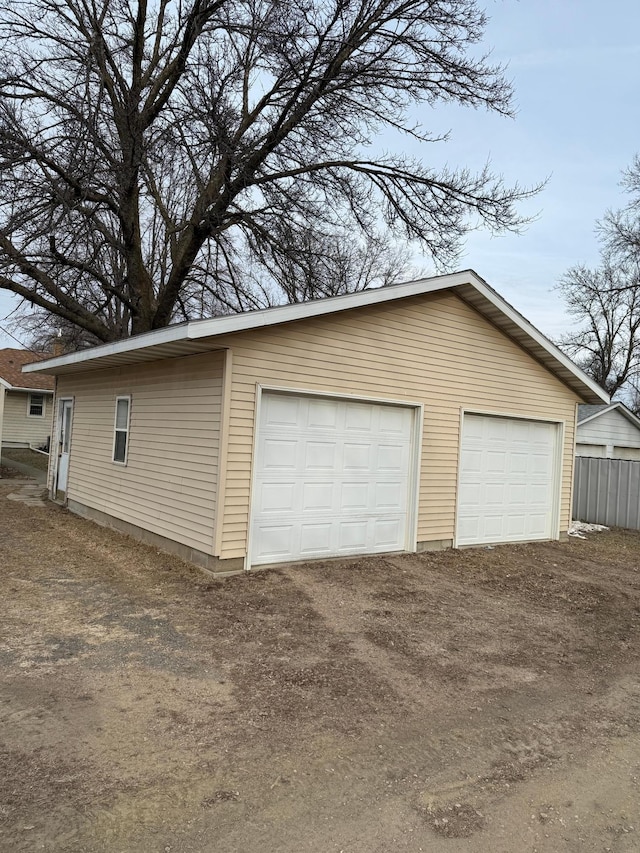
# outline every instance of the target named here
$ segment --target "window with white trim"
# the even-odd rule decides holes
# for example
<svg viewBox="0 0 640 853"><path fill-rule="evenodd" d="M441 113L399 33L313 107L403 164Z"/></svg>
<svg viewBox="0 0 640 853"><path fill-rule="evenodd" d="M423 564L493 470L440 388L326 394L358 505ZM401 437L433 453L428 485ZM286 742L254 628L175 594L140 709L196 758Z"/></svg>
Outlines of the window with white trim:
<svg viewBox="0 0 640 853"><path fill-rule="evenodd" d="M31 394L30 392L28 402L28 415L31 417L44 417L45 413L45 398L43 394Z"/></svg>
<svg viewBox="0 0 640 853"><path fill-rule="evenodd" d="M131 398L128 396L121 396L116 398L115 423L113 453L113 461L122 464L126 464L127 460L130 407Z"/></svg>

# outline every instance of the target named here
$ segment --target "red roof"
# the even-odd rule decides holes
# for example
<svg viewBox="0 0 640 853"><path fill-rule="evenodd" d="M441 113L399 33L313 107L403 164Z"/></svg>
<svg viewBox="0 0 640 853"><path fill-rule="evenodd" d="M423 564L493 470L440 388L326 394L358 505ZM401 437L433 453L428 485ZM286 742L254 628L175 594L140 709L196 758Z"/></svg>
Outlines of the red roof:
<svg viewBox="0 0 640 853"><path fill-rule="evenodd" d="M27 388L41 390L54 390L55 384L54 377L39 372L22 373L22 366L51 357L51 353L34 353L28 350L6 348L0 350L0 378L15 388Z"/></svg>

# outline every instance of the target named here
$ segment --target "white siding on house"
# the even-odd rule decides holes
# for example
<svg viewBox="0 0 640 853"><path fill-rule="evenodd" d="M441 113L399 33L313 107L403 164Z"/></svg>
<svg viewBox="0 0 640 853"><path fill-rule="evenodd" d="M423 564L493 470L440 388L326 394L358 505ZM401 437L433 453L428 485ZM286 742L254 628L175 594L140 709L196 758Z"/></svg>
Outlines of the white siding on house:
<svg viewBox="0 0 640 853"><path fill-rule="evenodd" d="M58 397L73 397L74 405L70 463L67 498L208 554L212 554L217 490L223 353L213 352L204 355L159 361L149 364L59 377ZM116 397L131 395L130 423L126 466L112 462Z"/></svg>
<svg viewBox="0 0 640 853"><path fill-rule="evenodd" d="M595 455L610 456L614 454L613 448L616 447L616 457L621 459L619 448L640 448L640 432L618 409L613 409L583 424L578 426L576 436L577 443L576 451L577 455L597 456ZM583 445L598 445L606 449L602 454L591 452L581 452L578 448Z"/></svg>
<svg viewBox="0 0 640 853"><path fill-rule="evenodd" d="M44 443L51 434L52 426L52 394L44 394L44 413L42 417L28 416L28 406L29 392L7 391L5 395L4 414L2 432L2 443L9 444L38 445Z"/></svg>
<svg viewBox="0 0 640 853"><path fill-rule="evenodd" d="M464 302L448 291L308 320L292 322L275 329L255 330L225 337L216 342L233 347L233 372L222 557L240 557L246 554L249 517L256 392L256 383L295 389L425 403L419 503L418 542L453 540L455 521L461 409L545 418L565 423L560 520L560 531L568 529L573 468L576 394Z"/></svg>

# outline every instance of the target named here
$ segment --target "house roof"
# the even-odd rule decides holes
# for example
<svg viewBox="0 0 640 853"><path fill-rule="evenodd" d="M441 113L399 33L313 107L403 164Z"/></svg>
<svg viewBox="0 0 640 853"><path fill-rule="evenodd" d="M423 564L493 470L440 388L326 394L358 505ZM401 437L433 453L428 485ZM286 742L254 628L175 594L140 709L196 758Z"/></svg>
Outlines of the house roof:
<svg viewBox="0 0 640 853"><path fill-rule="evenodd" d="M41 361L47 358L47 354L38 354L28 350L6 348L0 350L0 383L6 388L13 390L31 390L53 392L55 385L55 381L51 376L41 372L31 372L27 374L22 372L23 367L33 362Z"/></svg>
<svg viewBox="0 0 640 853"><path fill-rule="evenodd" d="M587 403L609 402L609 396L549 340L472 270L468 270L340 296L238 314L188 322L47 360L36 368L52 374L61 374L112 367L186 355L216 349L216 338L233 333L280 325L286 323L445 290L450 290L476 310L559 378ZM25 372L34 371L36 366L25 366Z"/></svg>
<svg viewBox="0 0 640 853"><path fill-rule="evenodd" d="M593 405L587 404L581 404L578 408L578 423L580 423L591 418L591 417L601 413L611 407L606 404Z"/></svg>
<svg viewBox="0 0 640 853"><path fill-rule="evenodd" d="M621 402L614 402L608 405L580 405L578 413L578 426L594 420L598 417L608 412L616 410L628 420L633 425L640 430L640 419L635 415Z"/></svg>

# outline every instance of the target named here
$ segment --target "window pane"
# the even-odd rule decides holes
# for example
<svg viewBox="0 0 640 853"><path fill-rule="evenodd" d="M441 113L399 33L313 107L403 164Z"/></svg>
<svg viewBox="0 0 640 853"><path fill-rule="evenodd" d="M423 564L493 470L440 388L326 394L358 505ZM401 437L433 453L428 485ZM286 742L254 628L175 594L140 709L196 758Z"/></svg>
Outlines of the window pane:
<svg viewBox="0 0 640 853"><path fill-rule="evenodd" d="M123 431L116 431L115 436L114 461L121 462L125 462L126 458L126 451L127 433Z"/></svg>
<svg viewBox="0 0 640 853"><path fill-rule="evenodd" d="M30 395L30 401L29 414L32 416L42 416L44 411L44 397L41 395Z"/></svg>
<svg viewBox="0 0 640 853"><path fill-rule="evenodd" d="M126 430L128 427L128 422L129 400L125 399L117 399L116 420L116 429Z"/></svg>
<svg viewBox="0 0 640 853"><path fill-rule="evenodd" d="M69 453L70 447L71 429L72 407L71 403L65 403L63 409L62 445L62 453Z"/></svg>

